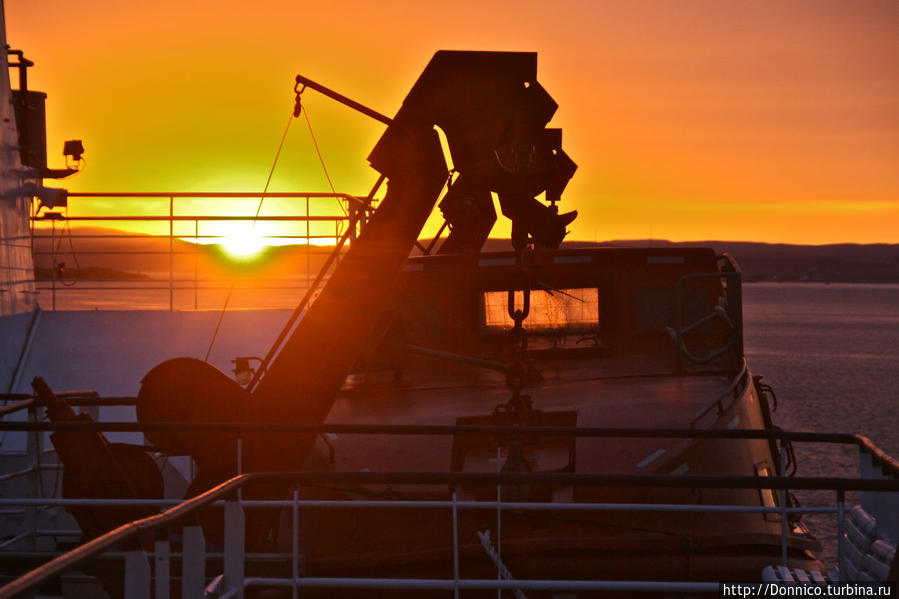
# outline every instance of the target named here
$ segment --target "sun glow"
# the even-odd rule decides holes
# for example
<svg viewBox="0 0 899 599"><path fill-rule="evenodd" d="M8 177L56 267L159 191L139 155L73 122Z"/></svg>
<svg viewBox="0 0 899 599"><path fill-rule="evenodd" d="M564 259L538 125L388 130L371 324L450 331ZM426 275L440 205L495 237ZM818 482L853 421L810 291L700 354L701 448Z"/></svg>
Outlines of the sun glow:
<svg viewBox="0 0 899 599"><path fill-rule="evenodd" d="M220 243L224 250L229 254L234 257L246 259L255 256L262 250L265 245L264 241L254 229L247 229L233 232L221 238Z"/></svg>

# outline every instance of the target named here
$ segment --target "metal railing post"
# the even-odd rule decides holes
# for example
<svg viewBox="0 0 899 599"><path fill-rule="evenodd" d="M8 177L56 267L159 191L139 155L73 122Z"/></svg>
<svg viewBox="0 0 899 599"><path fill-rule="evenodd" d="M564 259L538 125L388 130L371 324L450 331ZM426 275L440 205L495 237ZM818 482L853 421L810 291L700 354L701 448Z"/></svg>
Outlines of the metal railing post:
<svg viewBox="0 0 899 599"><path fill-rule="evenodd" d="M299 514L298 497L298 489L293 489L292 520L292 550L291 564L293 585L292 586L292 599L298 599L298 585L297 587L299 572L298 564L299 556L298 525Z"/></svg>
<svg viewBox="0 0 899 599"><path fill-rule="evenodd" d="M311 230L310 232L311 222L309 219L310 215L310 199L307 195L305 199L306 209L305 234L306 232L306 285L307 291L311 284L311 249L310 245L311 241Z"/></svg>
<svg viewBox="0 0 899 599"><path fill-rule="evenodd" d="M199 221L195 219L195 230L194 255L194 309L198 310L198 264L199 244L198 225Z"/></svg>
<svg viewBox="0 0 899 599"><path fill-rule="evenodd" d="M169 270L167 279L151 278L147 281L116 282L102 278L83 278L78 290L98 292L140 291L145 302L144 293L157 297L149 303L154 308L166 309L164 298L160 302L157 293L168 291L168 311L174 311L175 269L175 254L194 255L194 288L193 309L199 309L199 255L208 253L203 246L211 239L227 237L222 235L199 235L199 222L223 222L248 221L248 217L229 215L198 215L183 206L180 214L174 214L174 201L181 199L189 201L206 198L223 199L259 198L258 192L228 192L224 193L202 192L153 192L141 193L119 192L99 193L73 192L69 195L71 203L83 198L151 198L157 202L168 201L168 213L145 215L98 214L63 216L54 213L52 218L38 216L32 203L29 236L35 258L48 260L50 280L35 281L36 290L24 292L30 294L51 290L47 310L82 308L90 299L66 303L64 293L62 309L57 304L57 292L65 292L68 287L59 284L65 278L55 271L60 255L58 245L67 232L75 239L143 239L154 240L149 250L127 242L115 249L97 248L93 241L84 242L86 247L78 249L78 257L111 254L160 257L163 261L169 253ZM306 242L306 289L317 277L311 273L315 260L312 256L312 239L321 239L324 244L331 237L339 237L350 218L341 214L311 215L314 199L350 203L351 196L333 193L272 193L262 194L269 197L298 199L305 203L307 215L293 213L302 212L303 202L289 215L260 216L253 220L291 223L302 222L305 229L292 230L290 235L266 235L262 237L286 240L293 244ZM125 231L104 234L80 233L75 235L63 230L57 242L55 220L61 220L65 225L102 222L155 224L168 222L168 230L143 234ZM193 247L181 244L176 248L174 222L195 222ZM302 288L302 280L291 277L275 277L274 290ZM183 271L180 291L187 292L190 274L187 262L182 260L179 267ZM358 207L352 210L358 214L357 221L360 228L367 217L366 208ZM327 235L325 223L335 223L335 236ZM187 294L181 309L190 310L190 298ZM312 224L322 222L324 228L312 232ZM134 301L115 300L133 309ZM190 234L178 227L180 236L186 240ZM204 279L206 284L222 283L216 279ZM168 236L169 248L155 243L163 243ZM49 248L45 243L48 239L51 243ZM207 290L220 289L213 286Z"/></svg>
<svg viewBox="0 0 899 599"><path fill-rule="evenodd" d="M497 484L497 505L496 509L497 525L496 545L497 549L497 581L502 579L500 564L502 563L502 542L501 540L502 528L501 524L502 514L501 504L502 498L501 484ZM497 444L497 472L501 472L502 446ZM497 589L497 599L502 599L502 589Z"/></svg>
<svg viewBox="0 0 899 599"><path fill-rule="evenodd" d="M125 572L123 596L129 599L150 599L151 574L150 567L147 557L143 550L138 549L127 552L125 556Z"/></svg>
<svg viewBox="0 0 899 599"><path fill-rule="evenodd" d="M683 307L682 292L682 287L678 284L675 288L675 299L674 322L675 334L676 370L681 375L685 370L684 358L682 348L682 338L683 318L682 311Z"/></svg>
<svg viewBox="0 0 899 599"><path fill-rule="evenodd" d="M33 197L29 202L30 207L29 208L30 212L29 216L30 242L30 249L33 256L35 248L34 246L35 234L35 221L37 213L35 209L35 202Z"/></svg>
<svg viewBox="0 0 899 599"><path fill-rule="evenodd" d="M236 461L237 473L238 475L242 474L242 460L243 456L242 447L242 438L239 434L236 441ZM237 495L239 502L242 498L242 487L237 489Z"/></svg>
<svg viewBox="0 0 899 599"><path fill-rule="evenodd" d="M189 526L183 528L182 569L182 599L195 599L203 596L205 584L205 540L200 526Z"/></svg>
<svg viewBox="0 0 899 599"><path fill-rule="evenodd" d="M781 524L781 535L782 565L788 568L788 554L787 547L788 525L788 516L786 510L786 505L787 499L786 488L780 490ZM782 443L780 454L780 474L782 477L786 470L786 449Z"/></svg>
<svg viewBox="0 0 899 599"><path fill-rule="evenodd" d="M459 560L458 529L457 492L455 486L453 486L452 497L452 521L453 559L454 599L459 599L459 580L460 579Z"/></svg>
<svg viewBox="0 0 899 599"><path fill-rule="evenodd" d="M351 242L355 241L357 237L357 227L352 223L358 222L358 218L356 217L356 213L358 209L352 201L347 203L349 218L349 222L352 226L350 228L350 234L349 238Z"/></svg>
<svg viewBox="0 0 899 599"><path fill-rule="evenodd" d="M154 599L169 599L170 595L170 548L168 538L162 540L156 540L154 547L154 558L155 566L154 570L155 580L155 592Z"/></svg>
<svg viewBox="0 0 899 599"><path fill-rule="evenodd" d="M51 269L50 267L51 281L52 311L56 311L56 290L57 268L55 233L55 220L51 220Z"/></svg>
<svg viewBox="0 0 899 599"><path fill-rule="evenodd" d="M224 567L223 572L225 585L224 589L231 596L240 599L244 598L244 567L245 515L239 501L226 501L224 509L225 525Z"/></svg>
<svg viewBox="0 0 899 599"><path fill-rule="evenodd" d="M837 490L837 497L837 559L839 579L844 580L846 570L843 563L845 555L844 552L844 508L845 494L843 490Z"/></svg>
<svg viewBox="0 0 899 599"><path fill-rule="evenodd" d="M169 199L169 268L169 310L173 311L173 291L174 259L174 212L173 208L174 202L174 196L170 194Z"/></svg>
<svg viewBox="0 0 899 599"><path fill-rule="evenodd" d="M42 472L40 468L41 452L40 438L43 433L37 431L26 434L26 452L29 464L28 469L30 473L27 484L27 490L31 497L37 497L41 495L40 491L42 487L40 479ZM35 506L27 506L24 508L25 516L24 527L30 541L26 544L33 552L37 547L36 533L38 528L38 517L39 509ZM28 421L37 423L37 409L31 405L28 409Z"/></svg>

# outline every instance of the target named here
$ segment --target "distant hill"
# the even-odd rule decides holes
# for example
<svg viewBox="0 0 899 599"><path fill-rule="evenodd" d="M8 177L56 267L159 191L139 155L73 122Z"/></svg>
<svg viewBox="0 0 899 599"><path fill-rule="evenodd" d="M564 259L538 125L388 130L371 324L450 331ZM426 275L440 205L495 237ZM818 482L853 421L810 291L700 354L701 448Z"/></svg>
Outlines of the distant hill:
<svg viewBox="0 0 899 599"><path fill-rule="evenodd" d="M662 240L615 240L603 242L566 241L562 247L571 249L597 247L711 247L718 253L729 253L740 264L746 281L792 281L864 283L899 283L899 244L836 244L819 246L722 241L673 242ZM70 244L68 238L57 239L57 262L65 262L70 277L77 264L85 278L128 278L140 275L156 278L166 277L169 267L169 238L148 236L105 238L122 232L98 228L77 228ZM195 265L199 272L224 274L238 272L243 276L261 276L276 274L305 275L307 266L305 248L301 246L285 246L269 248L262 259L244 262L228 258L217 245L200 246L176 239L174 243L174 270L181 273L193 272ZM49 239L36 243L36 265L41 275L47 276L51 263ZM310 272L316 273L333 248L320 246L312 248L308 264ZM512 246L507 239L491 239L485 244L484 251L510 251Z"/></svg>
<svg viewBox="0 0 899 599"><path fill-rule="evenodd" d="M273 246L262 250L259 259L243 260L230 257L218 244L200 245L177 238L171 243L172 256L168 236L140 235L129 233L124 237L121 231L97 227L78 227L64 234L57 232L55 240L55 256L51 251L51 240L47 238L35 239L34 251L35 269L39 278L49 277L54 262L64 264L62 278L87 278L96 279L127 278L167 278L170 267L183 277L196 271L210 278L237 276L245 278L287 275L305 275L307 268L307 254L303 246ZM334 247L314 246L309 250L308 267L310 271L316 274Z"/></svg>
<svg viewBox="0 0 899 599"><path fill-rule="evenodd" d="M92 266L82 268L76 267L77 271L76 273L79 278L96 279L151 279L149 276L135 272L129 272L102 267ZM35 278L39 280L51 280L54 274L54 270L49 268L35 267ZM70 278L65 275L72 275L72 267L67 266L64 262L61 273L63 279Z"/></svg>
<svg viewBox="0 0 899 599"><path fill-rule="evenodd" d="M866 283L899 283L899 244L852 244L808 245L774 244L751 242L713 241L677 242L654 240L617 240L596 244L589 242L566 242L565 247L615 246L626 247L712 247L717 253L727 253L736 259L744 274L744 281L783 281Z"/></svg>

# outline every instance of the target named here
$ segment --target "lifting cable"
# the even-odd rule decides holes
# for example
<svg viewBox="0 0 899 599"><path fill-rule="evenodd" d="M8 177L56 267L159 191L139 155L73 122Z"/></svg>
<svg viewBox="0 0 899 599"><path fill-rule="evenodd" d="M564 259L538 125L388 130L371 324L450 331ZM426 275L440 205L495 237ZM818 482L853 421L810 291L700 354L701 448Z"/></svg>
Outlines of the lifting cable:
<svg viewBox="0 0 899 599"><path fill-rule="evenodd" d="M301 102L301 94L303 90L295 88L296 94L294 107L289 117L278 147L261 196L252 222L252 226L254 230L264 202L271 180L289 131L292 121L302 113L304 117L319 161L332 193L336 194L336 190L331 179L311 125L307 109ZM232 295L235 283L232 281L205 356L203 361L207 362L211 353ZM348 214L342 203L338 202L346 217ZM307 234L310 220L306 220ZM350 226L356 226L351 221Z"/></svg>
<svg viewBox="0 0 899 599"><path fill-rule="evenodd" d="M308 113L308 109L303 105L301 105L301 111L305 119L317 156L332 193L336 194L336 190L328 171L312 128ZM338 202L346 217L347 216L347 212L342 203ZM297 98L297 102L299 102L299 95Z"/></svg>
<svg viewBox="0 0 899 599"><path fill-rule="evenodd" d="M280 141L270 170L252 222L252 227L251 231L254 230L264 202L265 196L267 192L275 169L285 142L291 124L295 116L295 111L291 111L290 115ZM214 331L203 362L208 362L211 353L232 295L235 284L234 280L232 279Z"/></svg>

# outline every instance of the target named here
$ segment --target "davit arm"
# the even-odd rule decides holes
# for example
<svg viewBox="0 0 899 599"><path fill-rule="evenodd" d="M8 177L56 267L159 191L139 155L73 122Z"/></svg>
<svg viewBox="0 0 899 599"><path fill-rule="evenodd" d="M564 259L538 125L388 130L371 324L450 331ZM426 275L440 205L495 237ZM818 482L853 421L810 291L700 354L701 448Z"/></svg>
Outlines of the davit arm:
<svg viewBox="0 0 899 599"><path fill-rule="evenodd" d="M503 213L513 221L513 233L529 236L536 245L557 247L575 213L559 215L554 204L577 167L561 149L561 131L544 128L558 107L536 80L536 53L442 52L436 53L391 120L333 92L327 94L389 125L368 158L372 167L388 179L387 193L373 216L250 396L235 384L229 396L217 370L198 360L181 358L158 365L144 378L137 410L142 421L167 420L173 413L164 406L178 404L181 419L320 423L326 418L336 395L395 292L397 277L448 179L447 165L435 126L444 132L458 177L440 204L453 230L440 252L480 249L495 221L491 192L498 195ZM243 440L243 471L299 470L314 439L292 436L248 435ZM217 463L208 438L201 449L185 435L177 443L208 463L198 465L207 483L226 476L233 467L233 459ZM184 385L185 379L214 381L215 397L203 392L203 385ZM552 207L534 199L544 191ZM325 90L303 77L297 83Z"/></svg>

